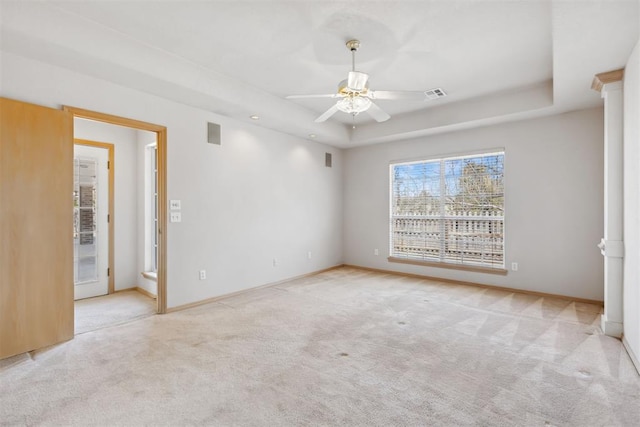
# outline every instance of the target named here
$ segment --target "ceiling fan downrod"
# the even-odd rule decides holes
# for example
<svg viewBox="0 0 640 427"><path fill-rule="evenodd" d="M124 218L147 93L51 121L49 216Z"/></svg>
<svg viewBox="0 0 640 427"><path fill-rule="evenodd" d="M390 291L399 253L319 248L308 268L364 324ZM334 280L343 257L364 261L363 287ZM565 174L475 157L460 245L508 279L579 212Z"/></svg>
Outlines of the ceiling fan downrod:
<svg viewBox="0 0 640 427"><path fill-rule="evenodd" d="M356 71L355 64L355 54L360 46L360 41L355 39L347 42L346 45L351 52L352 56L352 69L349 73L346 83L347 94L352 97L366 93L368 86L368 74Z"/></svg>
<svg viewBox="0 0 640 427"><path fill-rule="evenodd" d="M355 40L351 40L346 43L347 48L351 51L352 55L352 71L356 71L355 68L355 54L358 49L360 46L360 42L361 41L353 39Z"/></svg>

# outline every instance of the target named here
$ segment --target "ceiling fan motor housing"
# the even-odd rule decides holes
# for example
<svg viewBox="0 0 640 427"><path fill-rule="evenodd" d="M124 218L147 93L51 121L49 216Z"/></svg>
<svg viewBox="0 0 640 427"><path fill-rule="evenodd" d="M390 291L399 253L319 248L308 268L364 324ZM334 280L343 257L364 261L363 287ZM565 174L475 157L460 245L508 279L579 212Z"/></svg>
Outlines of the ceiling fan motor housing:
<svg viewBox="0 0 640 427"><path fill-rule="evenodd" d="M338 94L345 96L355 96L364 95L368 92L369 86L368 81L368 75L364 73L358 73L356 72L354 73L365 75L364 79L359 78L351 79L346 79L341 81L338 86ZM354 72L350 72L350 77Z"/></svg>

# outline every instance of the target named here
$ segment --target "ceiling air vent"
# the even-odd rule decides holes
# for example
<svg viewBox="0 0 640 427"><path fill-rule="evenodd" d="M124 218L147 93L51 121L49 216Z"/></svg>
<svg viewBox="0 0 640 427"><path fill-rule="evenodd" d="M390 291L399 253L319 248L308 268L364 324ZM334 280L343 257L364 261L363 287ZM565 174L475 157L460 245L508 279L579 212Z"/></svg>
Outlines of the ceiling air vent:
<svg viewBox="0 0 640 427"><path fill-rule="evenodd" d="M427 99L431 100L443 97L447 96L446 95L446 93L440 88L433 88L435 89L431 89L424 92Z"/></svg>

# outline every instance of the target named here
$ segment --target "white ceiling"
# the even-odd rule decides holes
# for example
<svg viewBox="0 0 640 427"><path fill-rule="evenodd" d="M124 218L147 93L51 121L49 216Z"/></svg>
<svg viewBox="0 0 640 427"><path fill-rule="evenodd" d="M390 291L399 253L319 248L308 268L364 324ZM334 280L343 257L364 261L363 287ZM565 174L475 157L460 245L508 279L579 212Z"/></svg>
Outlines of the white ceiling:
<svg viewBox="0 0 640 427"><path fill-rule="evenodd" d="M256 124L306 138L313 132L319 140L342 148L601 105L600 95L589 89L594 74L623 67L638 38L638 0L600 1L559 0L551 1L335 1L59 1L33 2L1 0L2 49L69 68L245 121L254 113L262 117ZM288 100L285 95L332 93L351 67L351 56L344 43L355 37L363 43L356 57L357 69L369 73L372 90L424 90L441 86L449 97L429 102L377 101L393 117L386 123L376 123L365 113L355 118L356 129L351 129L352 117L339 112L326 123L314 123L314 119L332 105L332 99Z"/></svg>

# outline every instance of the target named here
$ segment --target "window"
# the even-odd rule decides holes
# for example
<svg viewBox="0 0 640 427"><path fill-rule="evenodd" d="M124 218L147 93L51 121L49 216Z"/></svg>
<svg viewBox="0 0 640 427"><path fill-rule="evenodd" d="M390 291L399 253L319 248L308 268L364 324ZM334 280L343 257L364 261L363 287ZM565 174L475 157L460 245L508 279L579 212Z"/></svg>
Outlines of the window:
<svg viewBox="0 0 640 427"><path fill-rule="evenodd" d="M390 260L403 262L440 263L444 266L466 266L484 269L504 270L504 151L490 153L390 164Z"/></svg>
<svg viewBox="0 0 640 427"><path fill-rule="evenodd" d="M96 195L97 191L97 173L98 165L96 159L74 156L74 284L98 281L98 255L97 234L98 226L97 221L98 207Z"/></svg>
<svg viewBox="0 0 640 427"><path fill-rule="evenodd" d="M145 272L156 273L158 265L158 211L157 166L157 147L155 143L145 146L145 245Z"/></svg>

